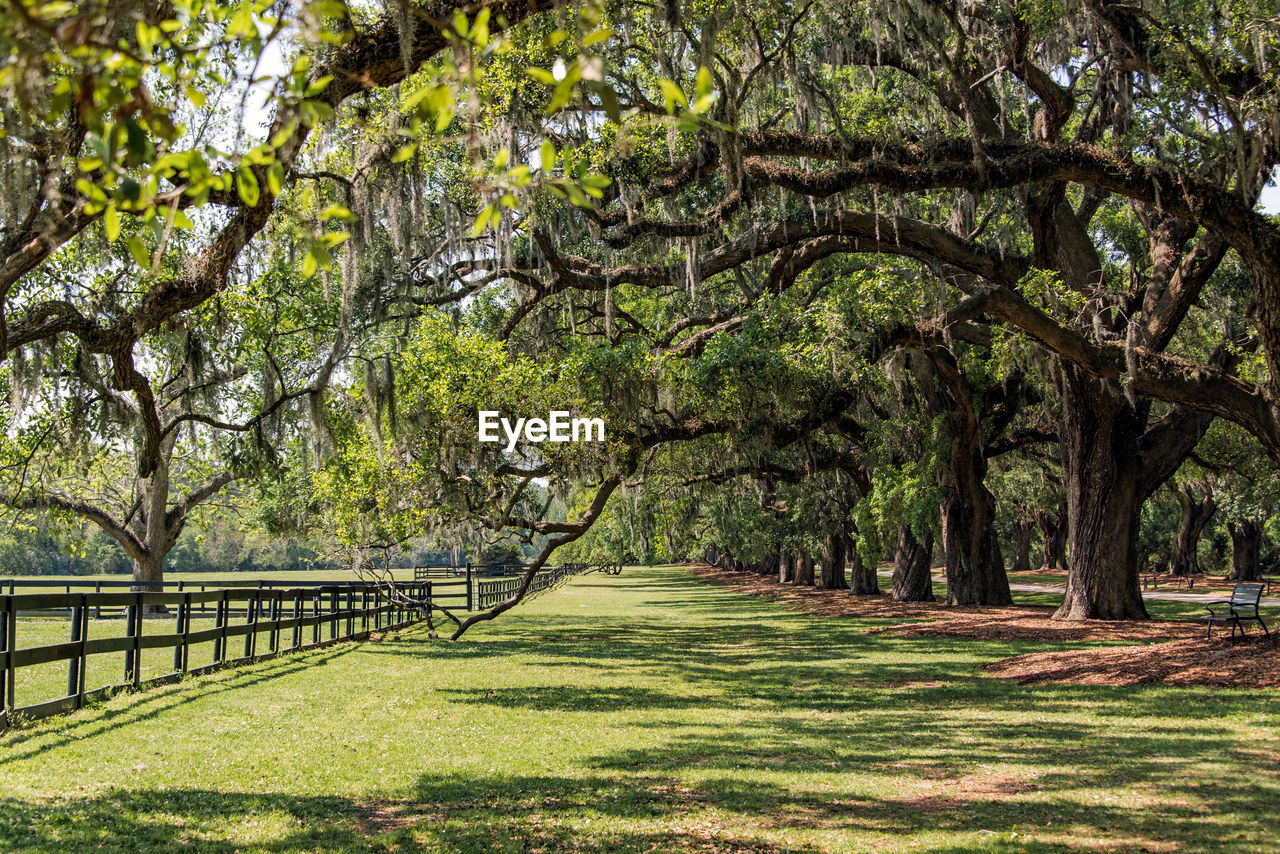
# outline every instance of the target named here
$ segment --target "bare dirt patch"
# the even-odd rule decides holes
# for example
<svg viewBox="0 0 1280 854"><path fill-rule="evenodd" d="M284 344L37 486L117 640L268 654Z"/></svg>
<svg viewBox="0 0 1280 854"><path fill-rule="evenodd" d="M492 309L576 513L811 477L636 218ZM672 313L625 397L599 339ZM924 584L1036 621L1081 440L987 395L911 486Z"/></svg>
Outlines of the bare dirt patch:
<svg viewBox="0 0 1280 854"><path fill-rule="evenodd" d="M1156 644L1035 653L1018 656L984 665L983 669L994 675L1024 683L1053 681L1081 684L1131 685L1142 684L1197 685L1260 688L1280 686L1280 637L1274 634L1270 637L1255 635L1233 641L1228 636L1207 640L1202 637Z"/></svg>
<svg viewBox="0 0 1280 854"><path fill-rule="evenodd" d="M1066 622L1050 619L1054 608L1034 606L957 606L938 603L913 603L895 602L886 595L870 596L850 596L848 592L782 585L769 578L747 573L730 573L713 567L693 566L688 569L706 582L781 602L790 610L833 616L899 620L908 621L867 629L868 633L921 637L1062 641L1097 640L1101 641L1128 640L1158 641L1198 637L1203 631L1203 625L1195 621L1155 620L1142 622L1112 621Z"/></svg>

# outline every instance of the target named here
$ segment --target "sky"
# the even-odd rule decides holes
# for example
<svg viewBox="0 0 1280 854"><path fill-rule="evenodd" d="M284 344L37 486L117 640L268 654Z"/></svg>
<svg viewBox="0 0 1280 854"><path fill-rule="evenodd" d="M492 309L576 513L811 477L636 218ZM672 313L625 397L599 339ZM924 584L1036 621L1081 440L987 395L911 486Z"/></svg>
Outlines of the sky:
<svg viewBox="0 0 1280 854"><path fill-rule="evenodd" d="M1280 213L1280 179L1280 169L1277 169L1276 173L1273 173L1271 184L1262 191L1259 201L1259 210L1265 213L1272 214Z"/></svg>

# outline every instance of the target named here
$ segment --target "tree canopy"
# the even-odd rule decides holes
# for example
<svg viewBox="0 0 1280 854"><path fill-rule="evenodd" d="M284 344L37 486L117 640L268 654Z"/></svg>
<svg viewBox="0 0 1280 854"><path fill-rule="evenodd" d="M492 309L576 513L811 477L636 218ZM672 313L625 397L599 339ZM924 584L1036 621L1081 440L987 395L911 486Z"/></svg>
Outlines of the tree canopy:
<svg viewBox="0 0 1280 854"><path fill-rule="evenodd" d="M315 485L260 495L279 515L322 526L351 547L385 548L429 533L445 541L515 532L540 549L529 576L555 553L607 560L708 555L798 582L876 592L875 565L893 559L895 598L932 597L928 571L936 543L952 603L1008 604L1005 540L1044 531L1045 564L1069 567L1061 618L1142 618L1143 505L1232 477L1231 524L1261 523L1271 504L1244 482L1280 461L1280 227L1257 203L1280 158L1276 4L1176 2L1158 11L1111 2L906 2L488 3L464 8L393 2L384 10L335 4L19 4L0 33L6 53L4 159L16 188L4 216L2 338L9 384L8 504L78 513L104 526L152 579L192 507L230 484L254 479ZM606 419L606 443L499 445L476 441L479 409L534 415L557 409Z"/></svg>

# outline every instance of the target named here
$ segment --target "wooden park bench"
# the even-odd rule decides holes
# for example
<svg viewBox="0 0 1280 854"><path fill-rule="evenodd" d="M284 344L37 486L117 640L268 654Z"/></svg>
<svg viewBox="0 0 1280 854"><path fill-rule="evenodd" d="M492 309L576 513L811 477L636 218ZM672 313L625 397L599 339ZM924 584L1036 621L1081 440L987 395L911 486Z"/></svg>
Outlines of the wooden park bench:
<svg viewBox="0 0 1280 854"><path fill-rule="evenodd" d="M1207 621L1208 637L1212 637L1212 628L1215 623L1229 623L1232 627L1232 638L1234 639L1237 627L1243 635L1245 631L1244 622L1254 621L1263 627L1265 633L1269 636L1269 632L1258 611L1260 598L1265 585L1261 583L1251 582L1235 584L1230 600L1220 600L1208 603L1206 607L1210 613L1200 619ZM1223 612L1215 611L1213 606L1227 605L1227 610Z"/></svg>

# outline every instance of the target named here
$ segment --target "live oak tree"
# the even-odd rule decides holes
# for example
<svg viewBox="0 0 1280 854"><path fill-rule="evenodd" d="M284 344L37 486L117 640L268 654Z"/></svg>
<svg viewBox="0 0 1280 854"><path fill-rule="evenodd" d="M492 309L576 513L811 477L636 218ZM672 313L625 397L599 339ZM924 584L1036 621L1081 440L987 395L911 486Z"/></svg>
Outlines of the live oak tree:
<svg viewBox="0 0 1280 854"><path fill-rule="evenodd" d="M1198 6L1176 6L1167 20L1115 5L958 7L925 3L885 9L854 4L784 13L764 7L746 18L774 25L764 31L732 26L730 8L699 10L712 26L644 30L648 39L618 46L606 67L622 69L614 83L624 106L645 117L689 109L690 135L657 161L641 147L611 167L616 186L597 206L572 254L552 235L534 236L539 250L518 266L523 290L511 322L562 310L573 294L589 295L607 317L627 289L660 294L671 308L701 300L705 308L680 312L666 329L637 324L652 345L692 354L746 323L761 295L791 289L820 259L877 254L915 259L938 270L955 290L930 328L959 338L992 321L1013 327L1053 355L1067 498L1068 588L1061 617L1143 617L1135 548L1140 507L1177 469L1215 414L1243 424L1273 452L1279 449L1274 397L1277 229L1253 207L1275 162L1272 40L1258 22L1268 19L1264 4L1224 9L1221 25L1207 25ZM1250 287L1234 314L1254 313L1254 333L1226 324L1213 340L1185 333L1199 300L1226 262L1240 263ZM647 83L635 60L651 54L695 98ZM1267 369L1244 368L1255 345ZM698 94L699 88L720 93L713 105Z"/></svg>
<svg viewBox="0 0 1280 854"><path fill-rule="evenodd" d="M1276 456L1280 231L1254 205L1276 162L1274 8L1254 1L1214 12L1177 2L1161 18L1122 4L847 3L797 8L770 2L566 7L538 20L539 2L463 10L397 4L379 17L326 5L29 6L0 31L11 54L28 57L7 73L6 134L30 191L5 221L3 353L85 352L109 390L140 414L133 481L148 484L165 459L161 384L180 371L143 353L176 356L179 324L246 276L269 227L296 250L304 277L332 265L344 306L328 335L312 339L311 370L292 375L319 438L309 464L328 468L334 511L357 534L396 539L417 526L470 524L549 538L533 568L587 533L617 494L672 485L689 497L744 479L770 495L762 506L814 509L812 526L776 530L778 550L828 554L842 523L902 492L906 462L922 464L898 516L855 525L859 545L900 540L901 597L928 593L929 540L947 504L949 588L957 601L1003 600L986 468L1011 425L992 396L1012 374L985 375L982 354L1010 338L1049 360L1033 391L1053 403L1062 463L1069 584L1060 617L1141 618L1136 546L1141 505L1176 472L1215 417L1238 423ZM614 443L578 459L543 446L508 458L464 447L464 426L431 418L432 406L461 415L485 380L471 373L407 406L402 371L436 345L464 349L495 373L519 368L528 399L609 410ZM267 130L197 146L188 115L162 106L184 94L196 116L221 114L195 104L219 61L241 74L279 37L307 56L279 77ZM926 431L915 459L894 458L877 359L887 336L909 344L931 377L909 386L942 432ZM82 250L88 228L120 261L70 285L50 272ZM282 383L228 422L206 410L203 425L264 423L287 394ZM569 506L566 520L539 518L534 486L546 480ZM67 73L42 89L32 71L51 57ZM361 518L373 507L405 509L404 519ZM321 392L335 371L355 398ZM435 516L415 519L414 500L429 495ZM1027 406L1011 392L1007 412Z"/></svg>
<svg viewBox="0 0 1280 854"><path fill-rule="evenodd" d="M308 172L308 138L348 98L399 83L436 53L549 7L539 2L496 3L469 18L446 6L359 14L333 2L220 4L215 2L31 3L13 2L0 23L0 105L6 193L0 219L0 360L7 360L10 388L40 387L36 396L17 395L11 402L41 401L33 410L8 411L9 506L76 514L104 528L134 560L136 581L159 581L164 556L177 539L191 510L249 471L292 401L309 402L313 422L323 420L323 390L350 337L346 314L294 329L277 317L256 328L252 310L240 317L235 303L270 273L278 277L267 289L296 295L307 291L295 281L331 265L331 249L343 239L331 224L350 215L340 206L298 208L296 184L318 179ZM206 454L217 433L248 434L253 452ZM266 274L245 252L252 246L286 252L289 261ZM289 363L283 355L304 338L319 346ZM287 57L280 73L263 73L272 51ZM262 235L272 222L278 233L270 245Z"/></svg>
<svg viewBox="0 0 1280 854"><path fill-rule="evenodd" d="M820 312L834 283L860 270L890 264L902 289L936 278L931 319L911 318L920 336L982 343L997 324L1041 348L1052 358L1047 389L1058 401L1070 575L1061 617L1143 617L1135 550L1140 507L1177 469L1215 415L1243 424L1274 452L1280 445L1273 408L1276 229L1253 206L1275 162L1273 52L1265 3L1232 7L1210 26L1197 5L1176 5L1167 20L1113 4L952 6L946 3L850 4L793 9L762 3L669 7L662 18L628 5L605 9L605 23L626 35L598 46L600 62L577 66L608 86L586 90L547 117L519 98L499 104L506 165L544 158L543 170L597 168L610 179L570 206L501 169L478 200L475 249L427 257L404 301L421 306L461 302L501 283L507 292L488 301L487 331L521 353L558 364L580 339L622 355L641 345L664 365L644 391L655 404L624 419L630 427L660 414L672 424L671 441L703 438L692 423L723 425L703 398L681 405L688 387L672 381L665 364L699 364L754 330L771 300L791 298ZM778 423L839 420L831 404L855 399L856 380L842 387L825 376L830 393L794 401ZM1252 313L1255 328L1213 323L1202 301L1215 288L1232 300L1227 319ZM875 336L862 326L818 348L836 359L865 349ZM501 216L503 198L527 194L521 218ZM776 397L782 385L742 383L733 390ZM974 567L992 560L990 542L975 546Z"/></svg>

